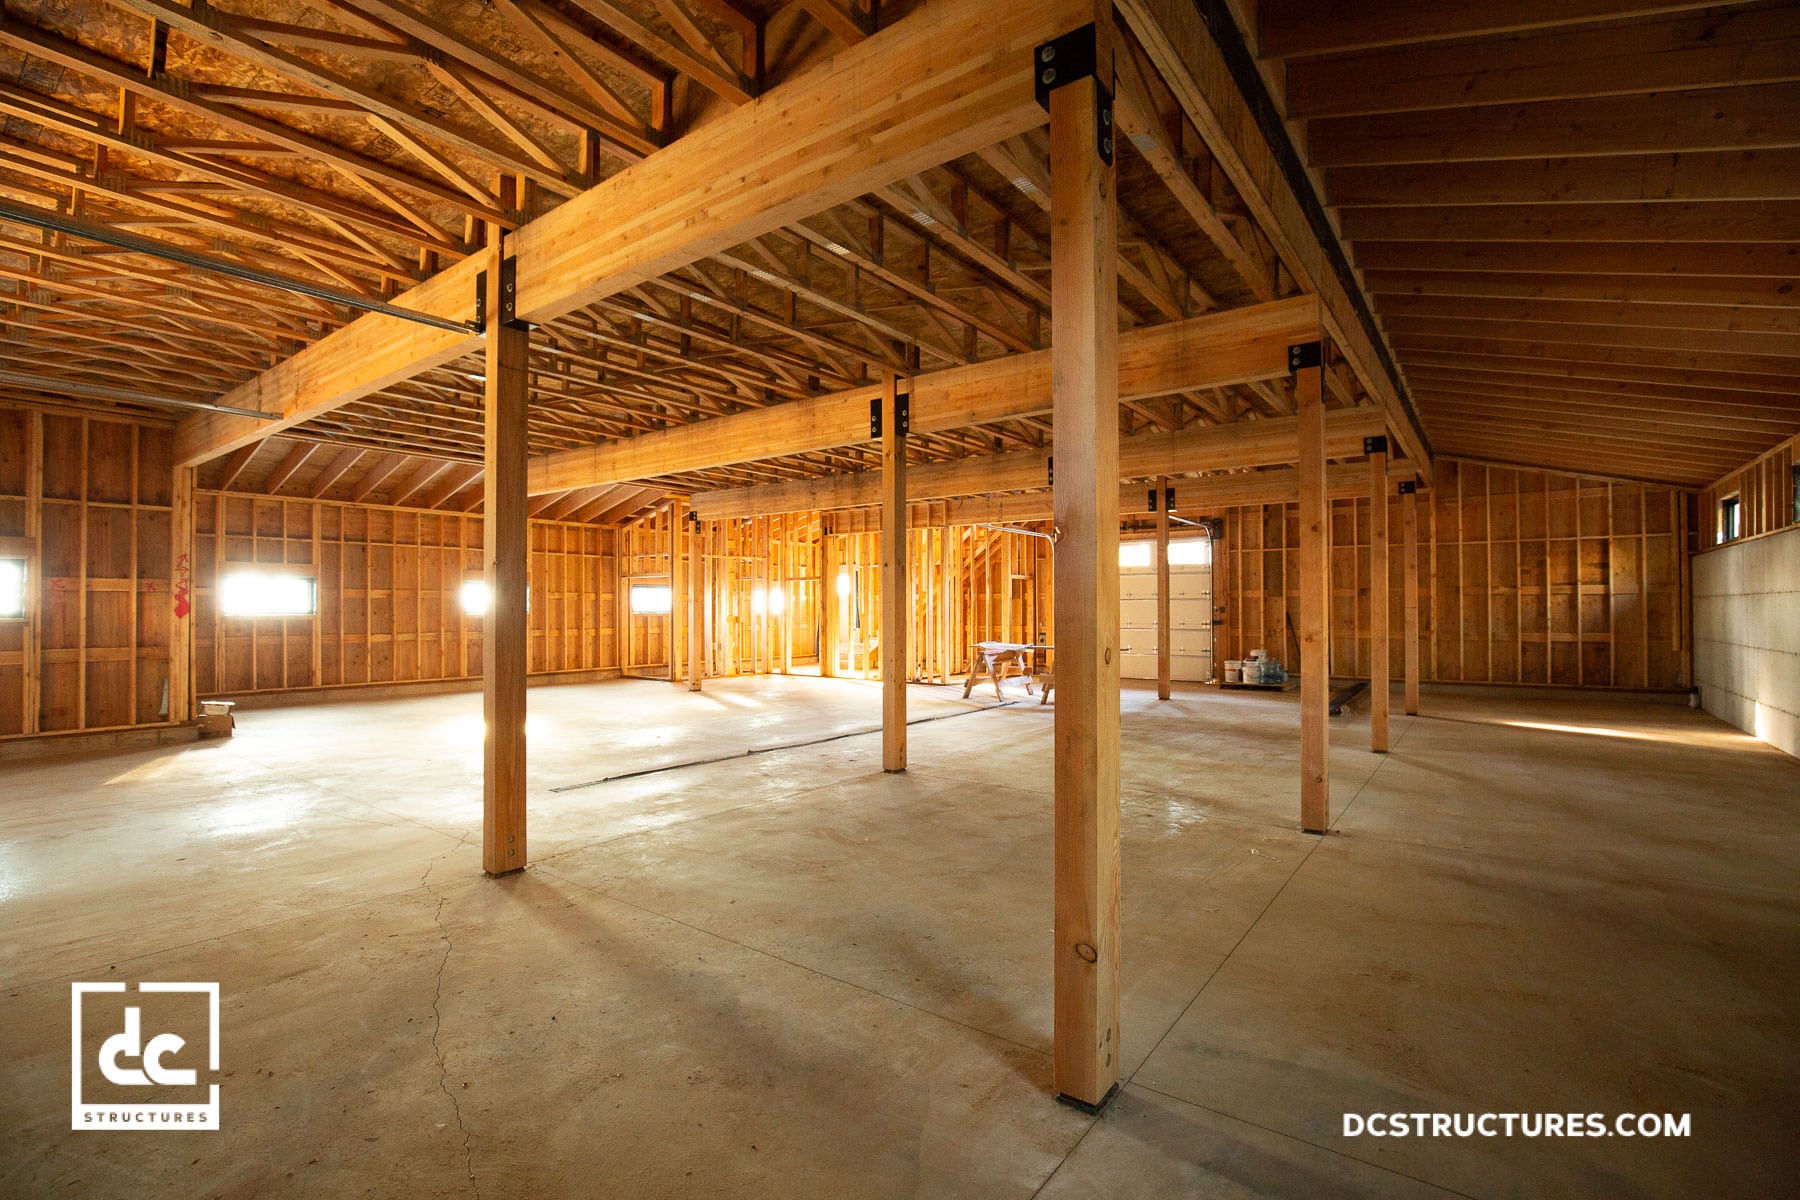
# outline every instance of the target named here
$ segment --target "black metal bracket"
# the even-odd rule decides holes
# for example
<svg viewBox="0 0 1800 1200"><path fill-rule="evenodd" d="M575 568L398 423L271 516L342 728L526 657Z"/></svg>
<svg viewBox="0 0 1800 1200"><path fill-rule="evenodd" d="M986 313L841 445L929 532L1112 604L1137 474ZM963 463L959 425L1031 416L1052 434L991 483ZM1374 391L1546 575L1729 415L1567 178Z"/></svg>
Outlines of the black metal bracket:
<svg viewBox="0 0 1800 1200"><path fill-rule="evenodd" d="M1057 1102L1090 1116L1099 1116L1119 1093L1121 1084L1115 1081L1098 1103L1091 1104L1064 1093L1058 1093L1055 1098Z"/></svg>
<svg viewBox="0 0 1800 1200"><path fill-rule="evenodd" d="M1364 437L1363 450L1364 455L1385 454L1389 452L1389 445L1388 438L1384 435Z"/></svg>
<svg viewBox="0 0 1800 1200"><path fill-rule="evenodd" d="M1322 367L1322 343L1316 340L1310 342L1295 344L1288 346L1288 367L1290 375L1302 369Z"/></svg>
<svg viewBox="0 0 1800 1200"><path fill-rule="evenodd" d="M516 256L505 256L500 261L499 312L498 316L501 324L508 328L515 329L532 330L534 326L517 318L516 301Z"/></svg>
<svg viewBox="0 0 1800 1200"><path fill-rule="evenodd" d="M1096 26L1090 23L1037 47L1035 54L1034 89L1038 103L1048 112L1050 105L1050 93L1060 87L1090 77L1095 79L1097 153L1109 167L1114 163L1113 91L1106 83L1098 78Z"/></svg>
<svg viewBox="0 0 1800 1200"><path fill-rule="evenodd" d="M895 405L897 434L904 439L910 432L910 389L903 391L896 389ZM870 399L870 439L880 439L883 435L883 424L882 411L884 396L878 395Z"/></svg>
<svg viewBox="0 0 1800 1200"><path fill-rule="evenodd" d="M532 324L516 319L516 257L510 256L501 259L500 274L499 321L504 327L529 331L536 327ZM476 281L475 310L475 325L485 331L487 323L487 271L478 272Z"/></svg>
<svg viewBox="0 0 1800 1200"><path fill-rule="evenodd" d="M1164 489L1161 502L1165 510L1170 513L1175 513L1175 490L1172 486ZM1151 487L1147 493L1149 512L1157 512L1159 503L1157 489Z"/></svg>
<svg viewBox="0 0 1800 1200"><path fill-rule="evenodd" d="M1416 493L1417 487L1416 481L1411 480L1401 481L1398 485L1398 495L1411 495Z"/></svg>
<svg viewBox="0 0 1800 1200"><path fill-rule="evenodd" d="M1054 486L1054 456L1052 455L1047 457L1047 486Z"/></svg>

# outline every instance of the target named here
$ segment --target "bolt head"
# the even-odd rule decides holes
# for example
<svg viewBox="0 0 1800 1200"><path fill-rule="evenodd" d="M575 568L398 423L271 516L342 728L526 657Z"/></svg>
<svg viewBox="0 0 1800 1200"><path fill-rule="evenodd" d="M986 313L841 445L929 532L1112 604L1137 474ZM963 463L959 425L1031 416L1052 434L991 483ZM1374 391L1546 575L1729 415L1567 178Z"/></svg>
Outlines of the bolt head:
<svg viewBox="0 0 1800 1200"><path fill-rule="evenodd" d="M1039 52L1041 61L1046 62L1050 62L1055 56L1055 47L1049 43L1041 47Z"/></svg>
<svg viewBox="0 0 1800 1200"><path fill-rule="evenodd" d="M1053 67L1042 72L1041 77L1041 82L1046 85L1052 84L1056 78L1056 72Z"/></svg>

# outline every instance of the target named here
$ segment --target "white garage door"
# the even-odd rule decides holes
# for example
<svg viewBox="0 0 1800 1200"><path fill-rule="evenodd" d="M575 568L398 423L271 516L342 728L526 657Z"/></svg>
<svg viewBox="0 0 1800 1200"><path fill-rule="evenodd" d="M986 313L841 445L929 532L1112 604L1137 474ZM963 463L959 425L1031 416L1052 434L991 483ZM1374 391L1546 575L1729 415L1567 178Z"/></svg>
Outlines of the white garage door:
<svg viewBox="0 0 1800 1200"><path fill-rule="evenodd" d="M1212 576L1209 540L1204 538L1172 538L1170 544L1171 676L1174 680L1205 681L1213 677L1211 616L1212 608ZM1121 543L1121 677L1154 680L1157 676L1157 650L1155 542L1132 541Z"/></svg>

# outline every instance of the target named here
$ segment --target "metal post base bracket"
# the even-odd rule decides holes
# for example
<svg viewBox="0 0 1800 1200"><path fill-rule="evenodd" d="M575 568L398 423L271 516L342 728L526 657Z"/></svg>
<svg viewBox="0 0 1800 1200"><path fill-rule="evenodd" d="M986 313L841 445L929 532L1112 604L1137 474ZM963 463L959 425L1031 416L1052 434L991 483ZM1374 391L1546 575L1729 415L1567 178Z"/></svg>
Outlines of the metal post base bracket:
<svg viewBox="0 0 1800 1200"><path fill-rule="evenodd" d="M1098 1103L1089 1103L1063 1093L1058 1093L1055 1098L1058 1102L1090 1116L1100 1116L1120 1091L1122 1085L1116 1081Z"/></svg>

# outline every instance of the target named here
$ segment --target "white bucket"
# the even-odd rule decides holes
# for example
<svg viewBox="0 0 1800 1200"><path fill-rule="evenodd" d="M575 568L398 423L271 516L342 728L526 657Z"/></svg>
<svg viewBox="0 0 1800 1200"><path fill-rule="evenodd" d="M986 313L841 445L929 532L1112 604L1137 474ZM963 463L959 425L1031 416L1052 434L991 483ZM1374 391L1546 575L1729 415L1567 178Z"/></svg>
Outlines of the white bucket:
<svg viewBox="0 0 1800 1200"><path fill-rule="evenodd" d="M1243 681L1243 662L1239 660L1227 660L1224 665L1225 672L1224 683L1239 683Z"/></svg>

